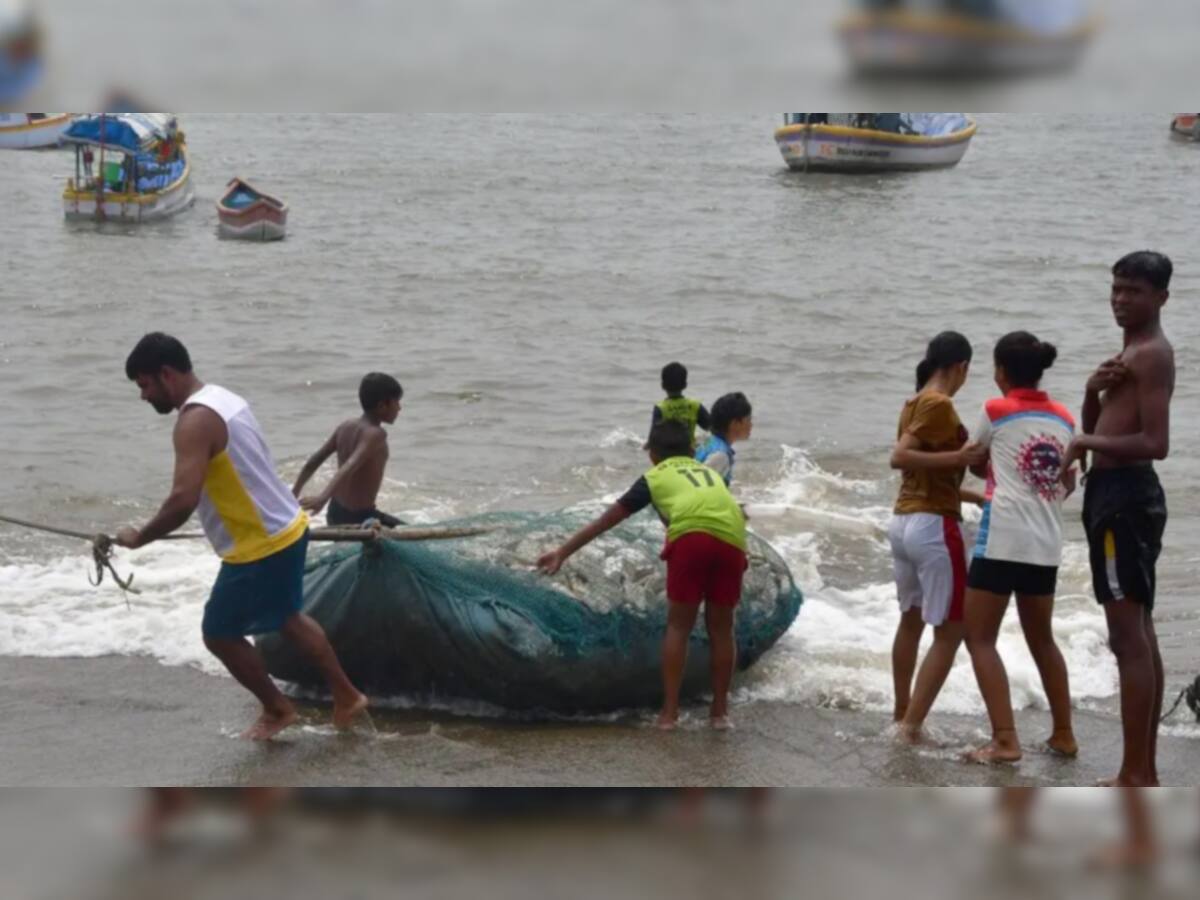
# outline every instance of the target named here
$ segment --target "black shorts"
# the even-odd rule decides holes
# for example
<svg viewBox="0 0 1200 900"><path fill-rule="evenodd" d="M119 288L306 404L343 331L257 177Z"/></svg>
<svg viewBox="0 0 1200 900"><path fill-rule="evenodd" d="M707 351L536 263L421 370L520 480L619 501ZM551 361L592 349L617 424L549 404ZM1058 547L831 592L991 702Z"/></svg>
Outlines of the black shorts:
<svg viewBox="0 0 1200 900"><path fill-rule="evenodd" d="M329 525L334 526L360 525L371 519L378 519L384 527L393 528L405 524L402 520L373 508L362 510L348 510L335 500L331 500L329 504L326 518Z"/></svg>
<svg viewBox="0 0 1200 900"><path fill-rule="evenodd" d="M969 570L967 584L969 588L989 592L1007 597L1014 593L1021 595L1044 596L1055 594L1058 568L1053 566L1042 566L1018 562L977 557L972 560Z"/></svg>
<svg viewBox="0 0 1200 900"><path fill-rule="evenodd" d="M1165 496L1154 468L1147 466L1092 470L1087 476L1084 493L1083 522L1089 545L1090 561L1096 598L1101 604L1125 599L1134 600L1153 609L1156 587L1156 564L1160 554L1167 518Z"/></svg>

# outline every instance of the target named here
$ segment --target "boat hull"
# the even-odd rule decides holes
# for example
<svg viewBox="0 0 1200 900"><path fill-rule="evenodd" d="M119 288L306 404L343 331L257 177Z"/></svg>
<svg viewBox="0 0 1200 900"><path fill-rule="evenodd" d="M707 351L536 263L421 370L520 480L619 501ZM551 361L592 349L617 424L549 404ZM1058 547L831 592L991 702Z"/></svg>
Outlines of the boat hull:
<svg viewBox="0 0 1200 900"><path fill-rule="evenodd" d="M71 114L61 114L19 124L5 124L4 120L0 119L0 149L36 149L60 146L66 129L70 126L72 119Z"/></svg>
<svg viewBox="0 0 1200 900"><path fill-rule="evenodd" d="M881 13L858 16L844 22L840 29L841 39L855 69L863 74L932 75L956 74L977 75L1010 74L1067 69L1075 65L1090 43L1096 29L1096 21L1087 20L1058 34L1040 34L1011 26L979 22L964 18Z"/></svg>
<svg viewBox="0 0 1200 900"><path fill-rule="evenodd" d="M108 221L129 224L139 224L161 220L177 214L189 208L195 201L194 189L190 181L190 161L188 161L180 178L159 191L132 194L103 191L101 203L96 190L77 190L70 181L63 195L64 215L68 221Z"/></svg>
<svg viewBox="0 0 1200 900"><path fill-rule="evenodd" d="M961 161L976 130L975 123L955 134L939 137L925 137L826 125L798 125L784 126L776 131L775 137L785 163L793 170L816 172L866 172L911 171L951 167Z"/></svg>
<svg viewBox="0 0 1200 900"><path fill-rule="evenodd" d="M287 212L278 210L263 202L259 202L244 210L233 211L218 207L218 228L221 236L232 239L263 241L278 240L285 237Z"/></svg>
<svg viewBox="0 0 1200 900"><path fill-rule="evenodd" d="M1174 117L1171 127L1172 133L1179 137L1192 140L1200 140L1200 114L1179 114Z"/></svg>

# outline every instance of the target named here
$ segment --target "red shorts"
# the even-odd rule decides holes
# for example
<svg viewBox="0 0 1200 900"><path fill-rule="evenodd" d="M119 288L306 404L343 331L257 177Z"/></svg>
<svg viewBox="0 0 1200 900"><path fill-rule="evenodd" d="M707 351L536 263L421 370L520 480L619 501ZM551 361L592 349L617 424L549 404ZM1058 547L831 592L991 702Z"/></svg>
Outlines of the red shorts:
<svg viewBox="0 0 1200 900"><path fill-rule="evenodd" d="M748 566L746 554L737 547L703 532L691 532L664 546L661 558L667 561L667 595L670 602L697 605L706 599L713 605L735 607L740 599L743 575Z"/></svg>

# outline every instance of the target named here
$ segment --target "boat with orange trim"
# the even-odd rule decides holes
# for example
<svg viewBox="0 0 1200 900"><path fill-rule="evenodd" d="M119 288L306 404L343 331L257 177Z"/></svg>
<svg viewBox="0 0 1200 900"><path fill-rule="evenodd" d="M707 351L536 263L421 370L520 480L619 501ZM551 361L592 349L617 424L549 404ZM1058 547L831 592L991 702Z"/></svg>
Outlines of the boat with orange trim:
<svg viewBox="0 0 1200 900"><path fill-rule="evenodd" d="M285 236L288 211L288 204L255 188L241 178L234 178L228 183L226 191L216 204L218 214L219 232L223 237L264 241L281 239Z"/></svg>

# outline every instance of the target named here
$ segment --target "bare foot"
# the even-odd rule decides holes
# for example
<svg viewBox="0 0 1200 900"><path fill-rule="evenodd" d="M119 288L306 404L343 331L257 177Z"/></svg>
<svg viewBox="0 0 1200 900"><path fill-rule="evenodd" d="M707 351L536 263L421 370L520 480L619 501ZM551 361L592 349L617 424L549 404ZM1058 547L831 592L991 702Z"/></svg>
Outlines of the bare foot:
<svg viewBox="0 0 1200 900"><path fill-rule="evenodd" d="M1089 866L1096 869L1132 869L1148 867L1158 862L1160 855L1157 846L1151 843L1131 842L1117 844L1104 848L1089 858Z"/></svg>
<svg viewBox="0 0 1200 900"><path fill-rule="evenodd" d="M1005 746L993 741L984 746L963 754L963 762L985 765L1019 762L1023 756L1019 747L1015 748Z"/></svg>
<svg viewBox="0 0 1200 900"><path fill-rule="evenodd" d="M734 726L728 715L710 716L710 727L719 731L728 731L733 730Z"/></svg>
<svg viewBox="0 0 1200 900"><path fill-rule="evenodd" d="M277 712L264 711L257 721L241 734L241 738L265 742L297 721L298 715L294 707L289 706L284 710Z"/></svg>
<svg viewBox="0 0 1200 900"><path fill-rule="evenodd" d="M357 693L354 699L349 702L336 701L333 710L333 724L340 729L349 729L356 718L366 712L369 702L367 696L361 693Z"/></svg>
<svg viewBox="0 0 1200 900"><path fill-rule="evenodd" d="M1097 780L1095 784L1098 787L1155 787L1159 785L1155 782L1144 781L1137 779L1128 778L1122 775L1111 778Z"/></svg>
<svg viewBox="0 0 1200 900"><path fill-rule="evenodd" d="M660 713L656 720L656 727L662 731L671 731L676 729L678 722L678 713L672 714L664 711Z"/></svg>
<svg viewBox="0 0 1200 900"><path fill-rule="evenodd" d="M1060 735L1056 733L1044 742L1045 749L1055 755L1073 759L1077 757L1079 749L1074 736L1070 733Z"/></svg>
<svg viewBox="0 0 1200 900"><path fill-rule="evenodd" d="M894 733L894 739L899 743L914 746L920 745L924 743L925 738L921 727L909 725L902 723L896 723Z"/></svg>

